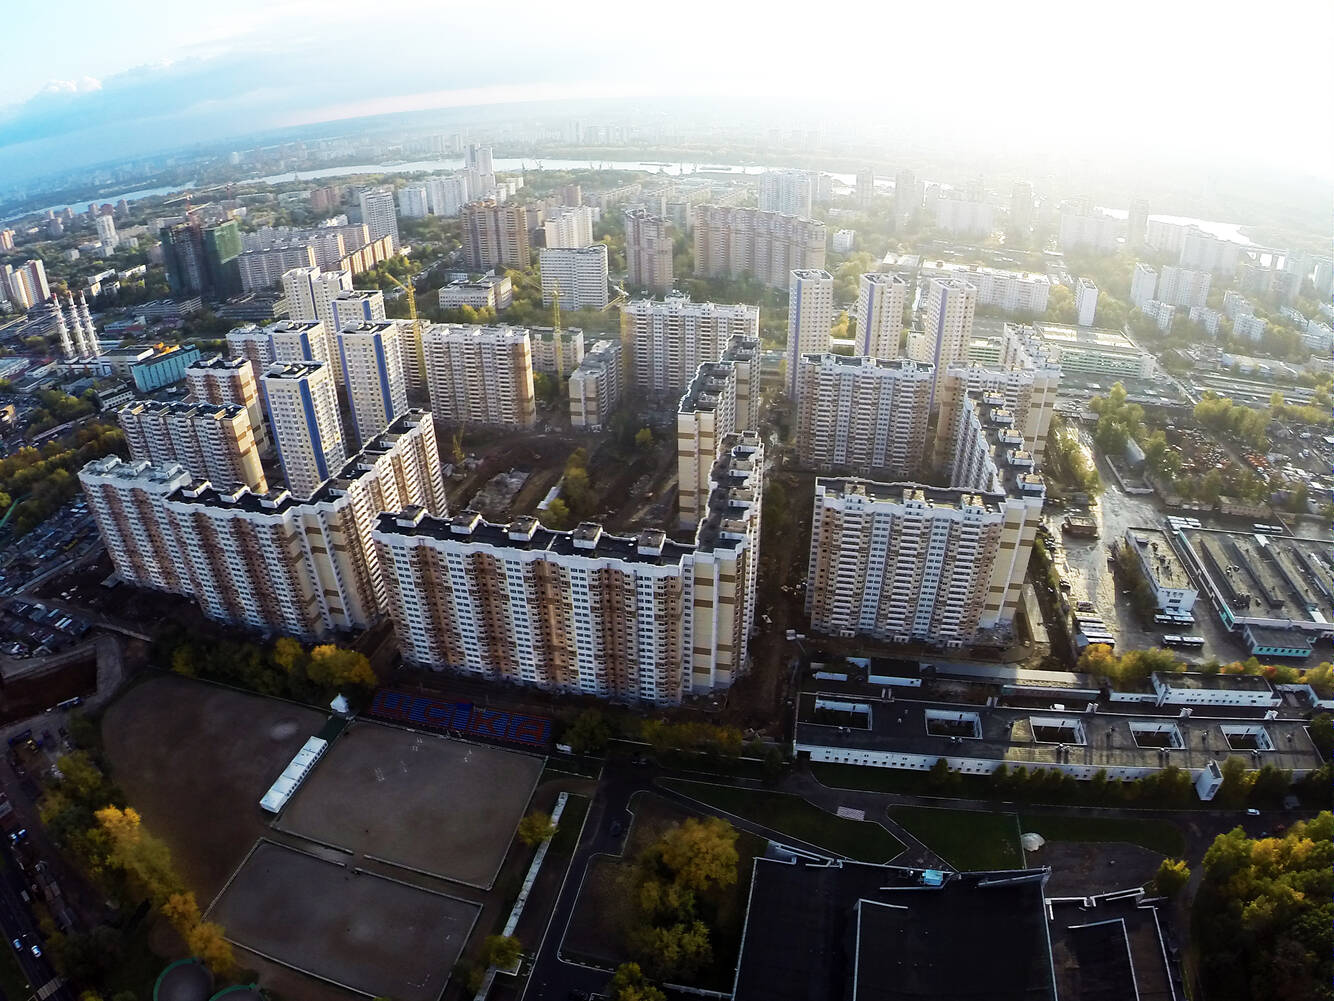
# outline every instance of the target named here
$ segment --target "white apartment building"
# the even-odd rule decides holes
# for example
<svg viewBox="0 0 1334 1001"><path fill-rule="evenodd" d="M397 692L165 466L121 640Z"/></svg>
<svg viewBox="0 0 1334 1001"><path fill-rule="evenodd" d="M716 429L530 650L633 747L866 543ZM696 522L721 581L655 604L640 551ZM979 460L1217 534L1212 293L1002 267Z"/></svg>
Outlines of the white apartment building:
<svg viewBox="0 0 1334 1001"><path fill-rule="evenodd" d="M925 283L925 305L922 329L910 331L907 355L911 360L931 364L936 381L931 398L931 410L936 411L935 399L939 394L939 384L948 365L964 361L972 332L977 300L977 290L975 286L961 279L926 278Z"/></svg>
<svg viewBox="0 0 1334 1001"><path fill-rule="evenodd" d="M408 389L402 363L401 333L399 324L393 321L377 321L344 327L337 332L338 354L358 441L364 443L381 433L400 415L408 411Z"/></svg>
<svg viewBox="0 0 1334 1001"><path fill-rule="evenodd" d="M539 259L543 304L550 306L554 300L555 294L559 288L562 307L572 309L594 308L603 310L609 302L607 248L604 244L599 243L575 248L562 247L541 249Z"/></svg>
<svg viewBox="0 0 1334 1001"><path fill-rule="evenodd" d="M909 283L901 274L867 273L860 276L855 316L858 351L861 355L887 360L899 357L904 317L909 298Z"/></svg>
<svg viewBox="0 0 1334 1001"><path fill-rule="evenodd" d="M935 224L937 228L953 234L983 236L990 234L995 229L994 206L982 201L964 197L952 197L941 195L935 203Z"/></svg>
<svg viewBox="0 0 1334 1001"><path fill-rule="evenodd" d="M394 194L392 188L377 188L360 191L359 198L362 221L368 228L370 239L376 240L389 236L392 254L397 254L401 246L395 209Z"/></svg>
<svg viewBox="0 0 1334 1001"><path fill-rule="evenodd" d="M827 230L824 223L794 215L735 206L710 204L694 206L695 277L708 278L736 278L749 275L770 288L787 288L792 270L817 270L825 268Z"/></svg>
<svg viewBox="0 0 1334 1001"><path fill-rule="evenodd" d="M480 197L482 193L471 191L466 172L458 174L428 178L426 185L429 209L432 215L452 218L458 216L463 206L475 197Z"/></svg>
<svg viewBox="0 0 1334 1001"><path fill-rule="evenodd" d="M536 423L532 354L529 332L526 328L504 326L470 326L454 324L432 324L423 332L422 339L427 384L433 413L438 420L452 424L530 428Z"/></svg>
<svg viewBox="0 0 1334 1001"><path fill-rule="evenodd" d="M889 484L857 479L816 479L806 603L813 631L842 636L864 635L891 642L921 642L953 648L974 643L985 630L1006 631L1014 618L1046 491L1007 411L969 398L951 422L954 458L949 489L910 483Z"/></svg>
<svg viewBox="0 0 1334 1001"><path fill-rule="evenodd" d="M405 415L348 462L306 502L283 489L257 494L245 487L225 487L194 478L180 465L157 466L108 456L90 463L80 473L80 482L119 577L130 584L191 596L209 618L309 640L324 638L335 631L370 627L387 610L377 552L370 539L376 513L415 505L442 516L446 513L444 487L431 416L415 411Z"/></svg>
<svg viewBox="0 0 1334 1001"><path fill-rule="evenodd" d="M425 218L429 213L429 204L427 187L423 185L409 185L399 189L397 196L398 200L398 216L404 218Z"/></svg>
<svg viewBox="0 0 1334 1001"><path fill-rule="evenodd" d="M854 249L856 236L854 230L843 228L835 231L832 236L832 248L837 253L849 253Z"/></svg>
<svg viewBox="0 0 1334 1001"><path fill-rule="evenodd" d="M1233 332L1235 336L1257 342L1261 340L1267 328L1267 321L1252 314L1239 314L1233 319Z"/></svg>
<svg viewBox="0 0 1334 1001"><path fill-rule="evenodd" d="M330 327L333 333L350 326L354 326L364 323L376 323L387 319L385 311L383 292L376 290L353 290L339 292L331 298L329 303Z"/></svg>
<svg viewBox="0 0 1334 1001"><path fill-rule="evenodd" d="M1158 301L1174 306L1204 306L1208 297L1212 276L1208 271L1198 271L1172 266L1166 266L1161 269L1156 297Z"/></svg>
<svg viewBox="0 0 1334 1001"><path fill-rule="evenodd" d="M222 358L221 354L194 361L186 369L186 380L190 399L202 403L238 405L246 409L254 439L261 449L267 448L268 438L255 370L245 357Z"/></svg>
<svg viewBox="0 0 1334 1001"><path fill-rule="evenodd" d="M666 293L671 290L674 283L673 260L673 242L670 225L665 219L641 208L624 211L627 275L626 282L629 287Z"/></svg>
<svg viewBox="0 0 1334 1001"><path fill-rule="evenodd" d="M873 473L892 480L909 478L921 473L928 429L930 394L934 379L931 366L903 359L884 359L827 354L804 354L797 360L796 441L798 462L804 467L824 472Z"/></svg>
<svg viewBox="0 0 1334 1001"><path fill-rule="evenodd" d="M326 339L325 360L333 361L335 357L333 336L337 329L332 304L334 299L353 291L351 273L347 271L323 272L313 268L300 268L285 272L282 281L290 320L298 322L320 322ZM341 386L341 370L336 380Z"/></svg>
<svg viewBox="0 0 1334 1001"><path fill-rule="evenodd" d="M267 290L281 284L286 273L294 269L316 269L320 266L315 249L309 242L276 245L261 249L243 251L237 258L242 290L248 292Z"/></svg>
<svg viewBox="0 0 1334 1001"><path fill-rule="evenodd" d="M1226 240L1192 227L1183 233L1179 262L1182 267L1227 275L1235 274L1240 260L1242 247L1237 243Z"/></svg>
<svg viewBox="0 0 1334 1001"><path fill-rule="evenodd" d="M1229 319L1235 320L1238 315L1253 315L1254 305L1241 293L1229 290L1224 293L1222 304L1224 315Z"/></svg>
<svg viewBox="0 0 1334 1001"><path fill-rule="evenodd" d="M621 310L621 333L630 385L637 391L661 397L679 398L691 381L700 364L719 360L734 336L759 339L759 309L755 306L739 304L696 303L685 293L672 293L660 301L641 299L626 303Z"/></svg>
<svg viewBox="0 0 1334 1001"><path fill-rule="evenodd" d="M812 216L812 206L815 190L815 178L811 171L793 169L766 171L760 175L758 201L760 211L781 213L806 218Z"/></svg>
<svg viewBox="0 0 1334 1001"><path fill-rule="evenodd" d="M1158 274L1154 268L1144 263L1136 263L1132 275L1130 297L1134 306L1141 308L1149 301L1157 298L1157 288Z"/></svg>
<svg viewBox="0 0 1334 1001"><path fill-rule="evenodd" d="M465 148L465 169L475 173L482 187L488 189L495 187L496 183L493 161L493 149L490 145L470 144Z"/></svg>
<svg viewBox="0 0 1334 1001"><path fill-rule="evenodd" d="M1115 252L1118 239L1125 225L1123 221L1101 213L1090 213L1066 211L1060 217L1058 241L1060 248L1067 253L1073 250L1087 250L1103 253Z"/></svg>
<svg viewBox="0 0 1334 1001"><path fill-rule="evenodd" d="M1096 284L1091 278L1082 277L1077 280L1075 291L1076 322L1078 326L1090 327L1094 325L1094 320L1096 313L1099 294L1099 290Z"/></svg>
<svg viewBox="0 0 1334 1001"><path fill-rule="evenodd" d="M119 244L119 240L113 216L108 215L97 215L95 221L100 249L104 256L114 253Z"/></svg>
<svg viewBox="0 0 1334 1001"><path fill-rule="evenodd" d="M1176 312L1176 307L1169 303L1156 300L1150 300L1141 307L1141 311L1149 318L1155 322L1159 330L1165 333L1170 331Z"/></svg>
<svg viewBox="0 0 1334 1001"><path fill-rule="evenodd" d="M1165 254L1179 254L1184 245L1187 232L1195 227L1189 223L1175 222L1164 219L1149 217L1146 222L1145 245L1152 249Z"/></svg>
<svg viewBox="0 0 1334 1001"><path fill-rule="evenodd" d="M308 497L346 461L347 452L339 410L336 385L329 364L321 361L273 364L261 377L260 384L267 413L288 489L298 497Z"/></svg>
<svg viewBox="0 0 1334 1001"><path fill-rule="evenodd" d="M833 278L826 270L803 269L791 271L789 283L789 318L786 356L787 360L789 396L795 401L797 394L797 373L800 356L808 354L828 352L830 345L834 313L833 304Z"/></svg>
<svg viewBox="0 0 1334 1001"><path fill-rule="evenodd" d="M711 489L710 477L723 441L734 432L758 429L760 395L759 384L760 344L758 340L734 337L719 362L702 363L678 405L676 427L678 466L678 492L679 528L692 528L704 515Z"/></svg>
<svg viewBox="0 0 1334 1001"><path fill-rule="evenodd" d="M195 478L208 479L222 486L244 485L257 492L265 492L268 488L246 407L230 403L139 401L121 409L117 414L132 461L144 461L159 465L180 464Z"/></svg>
<svg viewBox="0 0 1334 1001"><path fill-rule="evenodd" d="M234 359L244 359L250 363L252 376L257 386L264 372L275 363L299 363L305 361L332 363L334 356L330 347L331 341L322 323L281 320L261 328L253 324L245 324L228 331L227 338L229 354Z"/></svg>
<svg viewBox="0 0 1334 1001"><path fill-rule="evenodd" d="M1202 326L1209 335L1217 335L1221 318L1221 314L1216 310L1202 306L1192 306L1189 311L1189 320Z"/></svg>
<svg viewBox="0 0 1334 1001"><path fill-rule="evenodd" d="M438 303L442 309L452 309L467 306L476 309L491 308L498 312L509 308L513 301L512 281L510 277L487 274L475 280L457 279L442 287L438 293Z"/></svg>
<svg viewBox="0 0 1334 1001"><path fill-rule="evenodd" d="M593 212L590 206L562 206L550 211L543 223L546 248L554 249L558 248L571 249L586 248L593 244Z"/></svg>
<svg viewBox="0 0 1334 1001"><path fill-rule="evenodd" d="M528 516L503 524L486 523L476 512L463 512L446 521L413 509L382 516L374 533L399 648L406 662L415 666L622 701L675 705L688 694L704 695L725 689L747 670L749 637L754 623L764 449L757 436L732 436L716 465L707 516L700 522L693 545L673 542L652 528L630 537L612 536L592 521L567 532L552 531Z"/></svg>
<svg viewBox="0 0 1334 1001"><path fill-rule="evenodd" d="M619 340L599 340L594 342L567 380L571 424L574 428L596 432L601 431L606 425L610 415L620 403L624 389L623 351Z"/></svg>
<svg viewBox="0 0 1334 1001"><path fill-rule="evenodd" d="M1046 275L940 261L922 261L919 274L925 278L957 279L969 282L976 290L976 303L980 306L996 307L1008 313L1038 317L1047 310L1051 281Z"/></svg>

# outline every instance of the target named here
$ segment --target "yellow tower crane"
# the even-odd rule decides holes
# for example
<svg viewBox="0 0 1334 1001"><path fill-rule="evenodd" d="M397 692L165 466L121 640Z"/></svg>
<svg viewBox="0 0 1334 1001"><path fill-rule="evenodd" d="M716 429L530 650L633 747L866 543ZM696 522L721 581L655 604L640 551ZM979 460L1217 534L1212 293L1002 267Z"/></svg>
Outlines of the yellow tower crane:
<svg viewBox="0 0 1334 1001"><path fill-rule="evenodd" d="M564 378L563 340L560 313L560 291L558 282L553 282L553 345L558 386Z"/></svg>
<svg viewBox="0 0 1334 1001"><path fill-rule="evenodd" d="M415 302L415 293L411 283L405 284L391 274L386 273L387 277L405 293L407 299L409 314L411 321L412 353L417 369L416 385L425 389L425 374L424 353L422 343L422 322L419 317Z"/></svg>

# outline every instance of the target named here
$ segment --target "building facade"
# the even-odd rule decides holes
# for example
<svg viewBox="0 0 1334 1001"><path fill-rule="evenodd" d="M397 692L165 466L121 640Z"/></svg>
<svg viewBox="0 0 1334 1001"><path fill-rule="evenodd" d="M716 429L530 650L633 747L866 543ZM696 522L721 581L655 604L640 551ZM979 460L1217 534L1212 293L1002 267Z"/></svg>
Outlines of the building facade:
<svg viewBox="0 0 1334 1001"><path fill-rule="evenodd" d="M403 371L399 324L393 321L379 321L348 326L339 330L336 336L339 363L343 371L343 384L347 391L357 440L364 443L379 434L408 409L407 382Z"/></svg>
<svg viewBox="0 0 1334 1001"><path fill-rule="evenodd" d="M470 326L454 324L435 324L426 328L422 336L426 378L433 413L438 420L456 424L530 428L537 422L530 335L527 329L505 326Z"/></svg>
<svg viewBox="0 0 1334 1001"><path fill-rule="evenodd" d="M759 339L759 308L754 306L694 302L687 293L674 293L659 301L640 299L629 302L621 310L621 332L630 384L638 391L678 399L693 378L700 364L719 360L734 336Z"/></svg>
<svg viewBox="0 0 1334 1001"><path fill-rule="evenodd" d="M558 288L563 309L605 309L609 303L607 247L601 243L575 248L544 248L539 253L539 260L543 305L548 306L553 303Z"/></svg>
<svg viewBox="0 0 1334 1001"><path fill-rule="evenodd" d="M666 220L643 209L632 209L624 213L627 272L627 285L635 289L643 289L663 293L670 292L674 283L673 260L673 242L670 224Z"/></svg>
<svg viewBox="0 0 1334 1001"><path fill-rule="evenodd" d="M359 202L363 224L367 226L371 241L389 237L391 254L397 254L401 245L395 208L394 193L391 188L376 188L360 191Z"/></svg>
<svg viewBox="0 0 1334 1001"><path fill-rule="evenodd" d="M298 497L308 497L344 463L348 455L339 410L337 392L330 365L322 361L272 364L261 377L260 384L265 407L288 489Z"/></svg>
<svg viewBox="0 0 1334 1001"><path fill-rule="evenodd" d="M1086 277L1081 277L1076 281L1075 298L1076 321L1077 325L1086 327L1093 326L1095 318L1099 294L1099 289L1094 281Z"/></svg>
<svg viewBox="0 0 1334 1001"><path fill-rule="evenodd" d="M833 278L827 271L804 269L792 271L789 282L788 331L786 351L789 396L794 400L797 395L797 373L801 356L812 353L824 353L829 351L834 317L833 300Z"/></svg>
<svg viewBox="0 0 1334 1001"><path fill-rule="evenodd" d="M238 404L139 401L123 408L117 414L133 462L142 461L163 466L179 463L196 479L208 479L221 486L245 485L255 492L266 492L268 488L247 410Z"/></svg>
<svg viewBox="0 0 1334 1001"><path fill-rule="evenodd" d="M467 203L462 210L464 252L469 269L478 273L498 267L525 270L531 265L531 251L526 209L520 205L507 205L488 198Z"/></svg>
<svg viewBox="0 0 1334 1001"><path fill-rule="evenodd" d="M233 404L246 408L254 438L261 449L267 447L267 433L258 385L253 368L247 359L242 357L226 358L217 355L193 361L186 369L187 387L192 400L212 404Z"/></svg>
<svg viewBox="0 0 1334 1001"><path fill-rule="evenodd" d="M932 410L936 410L935 399L939 392L939 384L947 367L965 359L968 342L971 338L977 301L977 287L960 279L927 278L926 283L923 328L910 332L907 356L914 361L932 364L936 380L932 395Z"/></svg>
<svg viewBox="0 0 1334 1001"><path fill-rule="evenodd" d="M620 403L624 389L623 351L619 340L599 340L594 342L570 375L568 381L569 411L572 426L578 430L601 431L606 425L610 415Z"/></svg>
<svg viewBox="0 0 1334 1001"><path fill-rule="evenodd" d="M792 270L817 270L825 268L827 228L822 222L783 213L762 211L754 208L711 204L694 206L694 226L695 276L703 278L738 278L749 275L770 288L787 288Z"/></svg>
<svg viewBox="0 0 1334 1001"><path fill-rule="evenodd" d="M901 274L868 273L861 276L855 313L858 354L886 360L899 357L905 309L909 301L909 283Z"/></svg>
<svg viewBox="0 0 1334 1001"><path fill-rule="evenodd" d="M767 171L760 176L758 203L761 211L774 212L806 218L811 218L815 188L814 177L810 171L795 169Z"/></svg>

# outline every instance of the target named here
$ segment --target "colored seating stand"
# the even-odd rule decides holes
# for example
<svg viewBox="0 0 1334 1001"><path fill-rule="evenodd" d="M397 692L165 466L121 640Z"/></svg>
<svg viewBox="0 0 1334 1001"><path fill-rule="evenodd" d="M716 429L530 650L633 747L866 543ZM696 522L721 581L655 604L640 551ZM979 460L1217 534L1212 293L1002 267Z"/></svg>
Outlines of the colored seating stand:
<svg viewBox="0 0 1334 1001"><path fill-rule="evenodd" d="M551 721L545 718L476 706L472 703L383 689L376 693L368 715L438 730L451 731L479 739L514 743L532 747L547 747L551 740Z"/></svg>

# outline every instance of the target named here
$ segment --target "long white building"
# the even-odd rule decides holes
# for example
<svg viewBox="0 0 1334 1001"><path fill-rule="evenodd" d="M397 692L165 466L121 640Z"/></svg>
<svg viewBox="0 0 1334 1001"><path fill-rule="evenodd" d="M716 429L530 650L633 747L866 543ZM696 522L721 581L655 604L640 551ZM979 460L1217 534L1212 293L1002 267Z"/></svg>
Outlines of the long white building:
<svg viewBox="0 0 1334 1001"><path fill-rule="evenodd" d="M406 662L414 666L621 701L674 705L688 695L705 695L725 689L747 670L759 552L763 448L757 435L728 439L716 464L707 515L699 525L693 545L673 542L652 528L631 537L612 536L594 522L565 533L547 529L529 516L493 525L471 510L442 521L413 508L382 516L374 533L399 648Z"/></svg>
<svg viewBox="0 0 1334 1001"><path fill-rule="evenodd" d="M364 443L379 434L408 409L407 382L403 371L399 324L393 321L380 321L347 326L337 332L338 354L358 441Z"/></svg>
<svg viewBox="0 0 1334 1001"><path fill-rule="evenodd" d="M636 390L662 397L679 398L691 381L700 364L719 360L733 336L759 338L759 308L751 305L695 302L686 293L673 293L660 301L640 299L629 302L621 310L621 331L630 383Z"/></svg>
<svg viewBox="0 0 1334 1001"><path fill-rule="evenodd" d="M424 331L422 339L427 384L433 413L438 420L453 424L530 428L536 421L532 350L529 332L526 328L505 326L473 326L454 324L433 324Z"/></svg>
<svg viewBox="0 0 1334 1001"><path fill-rule="evenodd" d="M425 412L413 411L405 415L339 469L309 500L300 500L284 489L258 494L245 487L220 487L194 477L178 464L160 466L108 456L89 463L78 476L118 576L129 584L191 596L209 618L309 640L323 639L335 631L367 628L384 615L388 608L377 552L370 539L376 514L415 505L442 517L448 512L432 419Z"/></svg>
<svg viewBox="0 0 1334 1001"><path fill-rule="evenodd" d="M855 315L858 350L861 355L887 360L899 357L905 310L910 300L910 286L906 278L897 274L870 273L861 275Z"/></svg>
<svg viewBox="0 0 1334 1001"><path fill-rule="evenodd" d="M551 305L559 288L562 308L573 309L593 308L604 309L609 301L607 247L599 243L576 248L544 248L539 253L539 267L541 279L543 305Z"/></svg>
<svg viewBox="0 0 1334 1001"><path fill-rule="evenodd" d="M320 361L285 364L276 363L265 372L260 381L264 402L288 489L297 497L308 497L344 463L348 455L339 411L337 392L330 365Z"/></svg>

